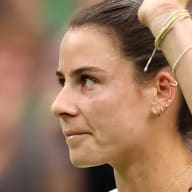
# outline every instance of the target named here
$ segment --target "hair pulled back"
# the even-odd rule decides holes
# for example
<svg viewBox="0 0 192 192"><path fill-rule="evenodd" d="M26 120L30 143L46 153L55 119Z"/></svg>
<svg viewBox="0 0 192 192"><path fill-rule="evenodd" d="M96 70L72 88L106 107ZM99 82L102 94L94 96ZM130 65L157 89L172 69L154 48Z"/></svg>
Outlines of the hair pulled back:
<svg viewBox="0 0 192 192"><path fill-rule="evenodd" d="M114 37L118 39L119 43L119 48L122 54L134 63L135 68L140 79L146 80L155 76L163 67L168 66L168 63L162 52L158 51L153 58L147 72L144 72L144 68L153 50L154 46L154 38L149 29L141 24L138 19L137 14L138 10L143 0L106 0L99 3L91 6L84 9L79 10L75 16L71 21L69 27L74 28L92 24L100 26L106 28ZM178 115L178 129L181 135L192 151L192 117L183 97L182 100L179 114Z"/></svg>

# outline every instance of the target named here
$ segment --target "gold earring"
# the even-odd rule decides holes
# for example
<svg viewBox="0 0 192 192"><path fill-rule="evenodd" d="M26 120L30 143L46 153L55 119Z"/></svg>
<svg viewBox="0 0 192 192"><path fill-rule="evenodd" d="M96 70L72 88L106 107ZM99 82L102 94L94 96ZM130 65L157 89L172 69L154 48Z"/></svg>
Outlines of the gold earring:
<svg viewBox="0 0 192 192"><path fill-rule="evenodd" d="M158 113L159 118L161 114L162 113L164 112L164 110L161 104L159 102Z"/></svg>
<svg viewBox="0 0 192 192"><path fill-rule="evenodd" d="M168 109L169 105L167 104L163 107L165 107L165 111Z"/></svg>
<svg viewBox="0 0 192 192"><path fill-rule="evenodd" d="M178 83L175 79L175 81L168 84L172 87L177 87L178 85Z"/></svg>
<svg viewBox="0 0 192 192"><path fill-rule="evenodd" d="M151 109L151 113L156 116L157 115L157 111L154 105Z"/></svg>
<svg viewBox="0 0 192 192"><path fill-rule="evenodd" d="M160 108L159 108L156 106L154 106L153 108L152 106L151 113L156 116L160 116L161 112Z"/></svg>
<svg viewBox="0 0 192 192"><path fill-rule="evenodd" d="M160 110L162 114L165 110L165 107L161 105L160 106Z"/></svg>
<svg viewBox="0 0 192 192"><path fill-rule="evenodd" d="M168 107L168 105L162 106L159 102L157 106L157 103L156 106L153 107L151 111L153 115L158 116L162 115L160 114L166 111Z"/></svg>

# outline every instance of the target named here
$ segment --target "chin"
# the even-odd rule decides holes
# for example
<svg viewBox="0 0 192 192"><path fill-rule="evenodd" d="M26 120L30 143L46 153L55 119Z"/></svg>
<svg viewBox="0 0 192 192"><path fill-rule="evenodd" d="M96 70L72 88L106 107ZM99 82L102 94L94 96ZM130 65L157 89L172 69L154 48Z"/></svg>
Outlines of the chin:
<svg viewBox="0 0 192 192"><path fill-rule="evenodd" d="M71 153L70 155L70 160L73 166L77 167L78 168L86 168L98 166L105 164L106 164L106 163L93 157L94 156L89 155L83 158L81 155L81 158L73 155Z"/></svg>
<svg viewBox="0 0 192 192"><path fill-rule="evenodd" d="M77 159L79 160L71 158L70 159L70 160L73 166L77 167L78 168L86 168L98 166L105 164L106 163L101 163L97 162L84 159L85 160L80 159L82 160Z"/></svg>

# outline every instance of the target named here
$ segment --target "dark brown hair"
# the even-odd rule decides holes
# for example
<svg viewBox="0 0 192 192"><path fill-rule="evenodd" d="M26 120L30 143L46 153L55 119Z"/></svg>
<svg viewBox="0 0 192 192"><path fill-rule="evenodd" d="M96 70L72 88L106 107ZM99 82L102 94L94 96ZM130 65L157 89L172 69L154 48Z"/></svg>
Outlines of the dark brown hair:
<svg viewBox="0 0 192 192"><path fill-rule="evenodd" d="M168 63L166 59L160 51L157 52L152 60L152 61L147 72L144 72L144 68L153 50L154 46L154 40L153 36L147 27L143 26L139 21L137 16L137 12L142 0L106 0L97 4L84 9L80 10L71 21L69 27L75 28L87 25L95 25L106 28L110 34L111 33L113 37L118 39L119 43L119 47L123 55L133 62L138 75L141 79L151 78L155 76L159 70L168 65ZM183 97L182 99L180 111L178 115L178 123L179 131L184 139L189 145L192 150L192 117Z"/></svg>

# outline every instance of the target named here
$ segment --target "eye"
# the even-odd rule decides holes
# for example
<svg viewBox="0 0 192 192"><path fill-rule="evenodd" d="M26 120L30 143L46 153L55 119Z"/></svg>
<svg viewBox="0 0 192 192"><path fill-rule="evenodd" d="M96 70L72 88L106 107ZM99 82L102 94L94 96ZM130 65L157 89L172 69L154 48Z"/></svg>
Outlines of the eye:
<svg viewBox="0 0 192 192"><path fill-rule="evenodd" d="M96 79L93 77L89 75L82 75L81 78L81 82L82 86L88 88L89 89L93 88L94 84L96 83Z"/></svg>
<svg viewBox="0 0 192 192"><path fill-rule="evenodd" d="M62 87L63 87L65 83L65 79L64 78L60 78L59 76L58 81L59 85Z"/></svg>

